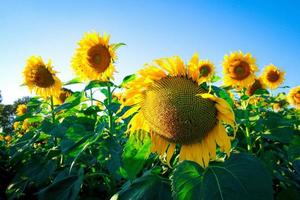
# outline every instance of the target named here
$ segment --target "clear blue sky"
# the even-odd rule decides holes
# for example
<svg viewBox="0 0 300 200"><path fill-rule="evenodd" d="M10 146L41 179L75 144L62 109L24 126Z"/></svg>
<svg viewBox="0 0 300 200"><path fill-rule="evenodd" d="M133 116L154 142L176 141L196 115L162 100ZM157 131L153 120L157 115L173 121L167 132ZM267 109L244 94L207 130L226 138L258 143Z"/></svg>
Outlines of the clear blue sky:
<svg viewBox="0 0 300 200"><path fill-rule="evenodd" d="M31 55L41 55L45 60L52 59L55 69L60 72L58 76L64 81L72 79L74 75L70 68L70 60L76 47L76 43L86 31L106 32L111 34L111 42L125 42L127 46L120 48L117 53L119 58L116 64L119 73L115 76L118 84L125 75L133 73L146 63L156 58L177 55L186 60L190 58L194 52L198 51L202 59L211 59L217 66L217 70L221 72L221 64L223 56L231 51L240 50L253 53L261 70L264 65L271 63L283 68L287 72L285 85L296 86L300 84L300 1L276 1L248 0L192 1L184 0L180 1L144 0L124 0L94 1L90 0L74 1L53 0L49 1L29 0L1 0L0 5L0 88L5 103L11 103L19 97L29 95L27 88L18 86L22 83L21 73L24 67L26 59Z"/></svg>

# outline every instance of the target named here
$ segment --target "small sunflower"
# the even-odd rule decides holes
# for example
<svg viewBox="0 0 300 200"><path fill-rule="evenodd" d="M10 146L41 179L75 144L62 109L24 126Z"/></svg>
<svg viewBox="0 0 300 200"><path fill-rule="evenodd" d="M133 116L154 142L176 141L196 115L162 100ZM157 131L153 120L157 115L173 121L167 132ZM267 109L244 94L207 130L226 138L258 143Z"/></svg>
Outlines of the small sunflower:
<svg viewBox="0 0 300 200"><path fill-rule="evenodd" d="M26 113L27 109L27 106L24 104L19 104L17 107L16 113L18 117L19 116L20 116Z"/></svg>
<svg viewBox="0 0 300 200"><path fill-rule="evenodd" d="M278 69L275 65L271 64L267 66L266 66L264 70L262 75L261 75L263 83L269 88L271 89L275 89L277 88L283 83L284 79L285 72L282 71Z"/></svg>
<svg viewBox="0 0 300 200"><path fill-rule="evenodd" d="M18 122L14 122L13 125L14 130L17 130L19 128L20 124L19 120Z"/></svg>
<svg viewBox="0 0 300 200"><path fill-rule="evenodd" d="M229 155L231 147L230 137L227 135L226 130L222 123L224 122L229 124L235 128L235 121L233 111L226 101L211 94L206 90L200 87L199 70L195 70L189 63L188 69L178 56L155 60L154 64L148 65L143 69L138 72L137 78L128 84L122 98L122 107L127 106L133 106L123 114L123 119L135 114L130 121L128 128L129 133L140 132L146 131L150 134L152 141L152 152L156 152L162 155L166 152L166 157L168 164L174 152L176 144L181 145L180 155L179 160L192 160L204 167L208 166L209 160L216 158L216 144L220 147L221 151L225 152ZM194 55L190 63L197 62L197 55Z"/></svg>
<svg viewBox="0 0 300 200"><path fill-rule="evenodd" d="M109 44L110 35L105 34L102 36L95 32L91 33L86 33L83 38L83 39L78 42L79 46L72 60L72 67L77 75L84 80L96 80L107 81L111 78L113 78L113 73L116 71L113 63L116 58L115 52L112 45Z"/></svg>
<svg viewBox="0 0 300 200"><path fill-rule="evenodd" d="M265 89L265 86L260 78L256 78L254 83L250 86L247 88L246 93L248 96L252 96L258 89Z"/></svg>
<svg viewBox="0 0 300 200"><path fill-rule="evenodd" d="M25 119L23 122L22 126L22 130L26 131L30 129L29 128L31 127L31 124L28 119Z"/></svg>
<svg viewBox="0 0 300 200"><path fill-rule="evenodd" d="M298 109L300 109L300 86L298 86L296 87L291 89L287 97L287 100L290 105L294 106Z"/></svg>
<svg viewBox="0 0 300 200"><path fill-rule="evenodd" d="M54 104L57 105L63 104L67 98L71 96L73 93L72 91L66 88L62 88L59 93L58 95L54 96Z"/></svg>
<svg viewBox="0 0 300 200"><path fill-rule="evenodd" d="M246 87L254 83L255 79L255 72L258 71L255 60L250 53L244 54L240 51L238 52L234 52L229 55L225 55L223 63L224 83L229 86L241 88Z"/></svg>
<svg viewBox="0 0 300 200"><path fill-rule="evenodd" d="M27 61L27 63L23 72L24 78L24 82L28 87L31 92L35 91L36 94L41 96L44 97L50 96L54 96L60 91L61 85L61 81L55 76L56 72L52 69L51 62L50 60L48 63L49 64L45 64L40 56L36 57L37 56L31 56Z"/></svg>
<svg viewBox="0 0 300 200"><path fill-rule="evenodd" d="M195 54L191 60L189 64L190 72L192 75L193 73L196 79L197 76L199 80L197 82L200 84L204 82L209 82L213 76L215 72L215 67L213 63L211 61L207 60L200 60L199 62L198 55L199 54Z"/></svg>

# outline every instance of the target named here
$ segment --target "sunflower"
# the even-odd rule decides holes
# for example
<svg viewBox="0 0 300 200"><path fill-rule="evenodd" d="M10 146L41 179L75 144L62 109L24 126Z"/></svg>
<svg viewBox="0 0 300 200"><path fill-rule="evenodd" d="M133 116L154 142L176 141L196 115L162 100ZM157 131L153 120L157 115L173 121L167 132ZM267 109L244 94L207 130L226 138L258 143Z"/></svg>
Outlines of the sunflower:
<svg viewBox="0 0 300 200"><path fill-rule="evenodd" d="M265 89L265 86L262 81L261 78L256 78L254 83L246 89L246 93L248 96L252 96L257 90L261 89Z"/></svg>
<svg viewBox="0 0 300 200"><path fill-rule="evenodd" d="M250 53L244 54L240 51L236 52L234 52L229 55L225 55L223 63L224 83L229 86L236 87L240 88L247 87L255 82L255 72L258 71L255 60Z"/></svg>
<svg viewBox="0 0 300 200"><path fill-rule="evenodd" d="M198 86L200 82L199 76L199 72L192 67L191 63L198 63L196 53L192 58L187 68L181 59L177 56L169 58L159 59L138 72L137 78L128 84L122 96L122 107L127 106L133 106L121 116L124 119L135 114L129 122L128 131L130 133L147 131L150 135L152 140L152 152L156 152L162 155L166 152L166 157L168 164L174 152L176 144L181 145L179 160L192 160L204 167L208 166L209 160L216 158L216 145L219 145L221 151L225 152L229 155L231 147L230 137L227 135L225 127L221 124L224 122L229 124L235 128L235 121L233 111L226 101L211 94L206 90Z"/></svg>
<svg viewBox="0 0 300 200"><path fill-rule="evenodd" d="M49 64L45 64L40 56L31 56L27 61L27 63L23 72L24 78L24 82L28 87L31 91L35 91L36 94L41 96L44 97L50 96L54 96L60 91L61 85L61 81L55 76L56 72L52 69L51 62L50 60L48 63Z"/></svg>
<svg viewBox="0 0 300 200"><path fill-rule="evenodd" d="M27 109L27 106L24 104L19 104L17 107L16 113L18 117L19 116L20 116L26 113Z"/></svg>
<svg viewBox="0 0 300 200"><path fill-rule="evenodd" d="M17 130L19 128L20 124L20 122L18 121L16 122L14 122L13 125L14 130Z"/></svg>
<svg viewBox="0 0 300 200"><path fill-rule="evenodd" d="M111 78L113 78L113 73L116 71L113 63L116 58L115 52L112 45L109 45L110 36L106 34L102 36L95 32L91 33L86 33L83 38L83 39L78 42L79 46L75 53L74 57L72 59L72 67L76 74L84 80L96 80L107 81Z"/></svg>
<svg viewBox="0 0 300 200"><path fill-rule="evenodd" d="M213 63L211 61L207 60L202 60L198 61L198 54L195 54L191 60L190 64L189 62L189 67L192 74L194 74L195 78L197 77L200 79L196 81L200 84L204 82L209 82L214 74L215 72L215 67Z"/></svg>
<svg viewBox="0 0 300 200"><path fill-rule="evenodd" d="M287 97L287 100L290 105L294 106L298 109L300 109L300 86L298 86L296 87L291 89Z"/></svg>
<svg viewBox="0 0 300 200"><path fill-rule="evenodd" d="M278 69L275 65L271 64L267 66L266 66L264 70L262 75L261 75L263 83L268 87L271 89L276 89L277 87L283 83L284 79L285 72L282 71Z"/></svg>
<svg viewBox="0 0 300 200"><path fill-rule="evenodd" d="M58 95L54 96L54 104L57 105L63 104L67 98L71 96L73 93L72 91L66 88L62 88L59 93Z"/></svg>

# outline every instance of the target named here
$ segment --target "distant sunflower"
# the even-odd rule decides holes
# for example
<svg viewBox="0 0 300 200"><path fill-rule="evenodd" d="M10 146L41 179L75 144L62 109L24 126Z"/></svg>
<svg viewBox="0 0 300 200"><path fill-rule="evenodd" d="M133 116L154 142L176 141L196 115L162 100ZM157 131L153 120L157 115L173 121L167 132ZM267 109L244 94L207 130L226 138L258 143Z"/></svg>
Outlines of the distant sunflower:
<svg viewBox="0 0 300 200"><path fill-rule="evenodd" d="M231 147L230 137L227 135L225 127L221 124L224 122L229 124L235 128L235 121L233 111L226 101L210 94L204 89L199 86L199 71L195 70L190 64L187 69L180 57L176 57L155 60L154 65L148 65L143 69L139 71L136 79L132 81L126 86L126 90L122 96L122 106L132 106L122 117L126 118L133 114L135 114L129 123L128 130L131 133L142 131L149 132L152 140L152 152L156 152L162 155L165 153L168 164L174 152L176 144L181 144L180 156L179 160L192 160L204 167L208 166L209 160L216 158L216 144L220 147L221 151L225 152L229 155ZM197 55L194 55L190 63L197 62Z"/></svg>
<svg viewBox="0 0 300 200"><path fill-rule="evenodd" d="M193 75L194 73L195 79L197 76L199 80L196 81L200 84L203 82L209 82L213 76L215 72L215 67L213 63L211 61L207 60L200 60L199 62L198 55L199 54L195 54L193 58L190 62L189 65L190 70Z"/></svg>
<svg viewBox="0 0 300 200"><path fill-rule="evenodd" d="M59 93L58 95L54 96L54 104L57 105L63 104L68 97L72 95L73 92L70 90L66 88L62 88Z"/></svg>
<svg viewBox="0 0 300 200"><path fill-rule="evenodd" d="M86 33L83 38L83 39L78 42L79 46L72 60L72 67L77 75L84 80L96 80L107 81L111 78L113 78L113 73L116 71L113 63L116 57L113 47L109 43L110 36L106 34L102 36L95 32L91 33Z"/></svg>
<svg viewBox="0 0 300 200"><path fill-rule="evenodd" d="M16 115L19 116L20 116L26 113L27 109L27 106L24 104L20 104L17 106Z"/></svg>
<svg viewBox="0 0 300 200"><path fill-rule="evenodd" d="M294 106L298 109L300 109L300 86L298 86L296 87L291 89L287 97L287 100L290 105Z"/></svg>
<svg viewBox="0 0 300 200"><path fill-rule="evenodd" d="M272 89L276 89L280 85L283 83L284 79L285 72L282 71L278 69L275 65L271 64L267 66L266 66L264 70L262 75L261 75L263 83L269 88Z"/></svg>
<svg viewBox="0 0 300 200"><path fill-rule="evenodd" d="M45 64L40 56L36 57L37 56L31 56L27 61L27 63L23 72L24 78L24 82L28 87L31 91L35 91L36 94L42 96L42 97L53 96L57 94L60 90L61 86L61 81L56 77L56 73L52 68L51 63L49 60L48 64Z"/></svg>
<svg viewBox="0 0 300 200"><path fill-rule="evenodd" d="M265 86L260 78L256 78L254 83L246 89L246 93L248 96L252 96L257 90L261 89L265 89Z"/></svg>
<svg viewBox="0 0 300 200"><path fill-rule="evenodd" d="M250 53L244 54L240 51L238 52L234 52L229 55L225 55L223 63L224 83L229 86L241 88L246 87L254 83L255 79L255 72L258 71L255 60Z"/></svg>

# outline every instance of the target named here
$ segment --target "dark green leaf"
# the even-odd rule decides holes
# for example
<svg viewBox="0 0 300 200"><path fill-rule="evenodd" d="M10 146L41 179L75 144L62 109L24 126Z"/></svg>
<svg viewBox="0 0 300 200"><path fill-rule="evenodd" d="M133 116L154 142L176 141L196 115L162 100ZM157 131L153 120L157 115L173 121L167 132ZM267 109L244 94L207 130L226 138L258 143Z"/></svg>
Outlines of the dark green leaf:
<svg viewBox="0 0 300 200"><path fill-rule="evenodd" d="M130 200L128 199L137 200L170 200L172 199L171 194L170 186L168 180L164 179L159 176L148 171L141 177L134 180L131 184L127 182L128 183L124 185L123 189L112 197L111 200Z"/></svg>
<svg viewBox="0 0 300 200"><path fill-rule="evenodd" d="M117 43L115 44L111 44L112 48L114 51L118 49L119 47L127 45L124 43Z"/></svg>
<svg viewBox="0 0 300 200"><path fill-rule="evenodd" d="M75 200L80 190L80 187L82 183L83 177L83 170L79 170L79 171L78 175L68 175L64 172L60 173L53 182L52 184L38 192L38 195L39 199L44 200Z"/></svg>
<svg viewBox="0 0 300 200"><path fill-rule="evenodd" d="M272 182L271 178L259 160L251 156L244 153L237 154L232 154L230 158L223 163L212 163L205 170L195 163L190 161L183 162L176 167L171 178L173 194L174 198L179 200L188 199L192 200L194 199L213 200L224 199L263 200L273 199Z"/></svg>
<svg viewBox="0 0 300 200"><path fill-rule="evenodd" d="M234 104L233 101L230 96L224 89L214 86L212 86L213 91L217 94L218 97L222 98L227 101L228 105L229 104L232 108Z"/></svg>

